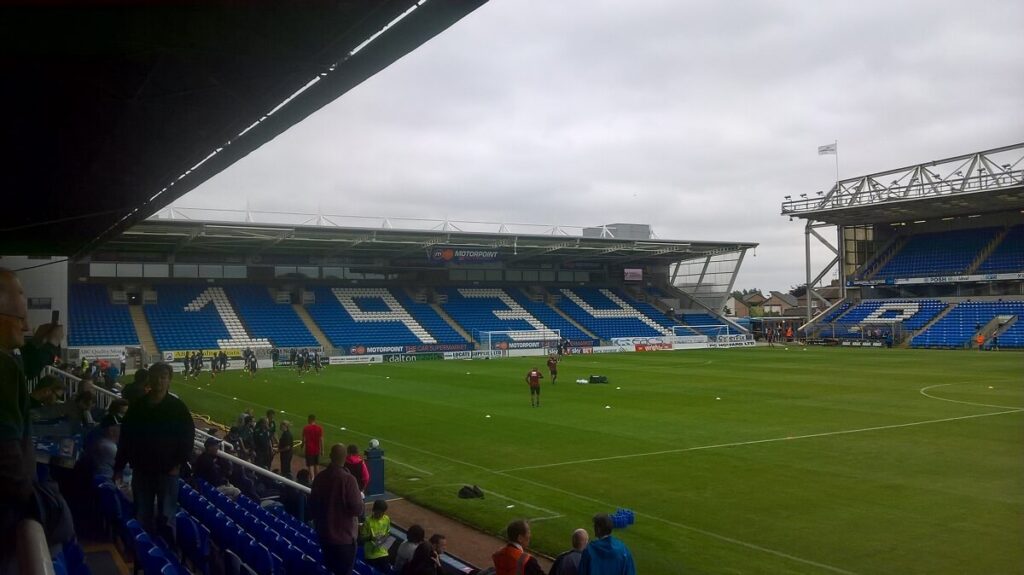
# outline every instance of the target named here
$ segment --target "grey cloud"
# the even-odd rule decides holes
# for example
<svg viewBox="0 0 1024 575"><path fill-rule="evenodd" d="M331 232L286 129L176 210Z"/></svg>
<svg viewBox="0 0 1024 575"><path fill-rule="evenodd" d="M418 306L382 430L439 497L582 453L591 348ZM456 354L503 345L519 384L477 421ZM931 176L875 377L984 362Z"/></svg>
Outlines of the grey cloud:
<svg viewBox="0 0 1024 575"><path fill-rule="evenodd" d="M625 219L651 223L662 238L759 241L758 257L747 258L738 285L785 289L803 279L802 227L777 215L782 197L829 188L835 177L833 158L816 156L816 146L838 139L843 178L1020 141L1024 126L1019 97L1024 88L1024 35L1019 33L1024 4L1008 1L986 2L984 9L957 2L734 2L493 0L438 37L216 177L177 203L194 206L287 209L366 215L389 215L586 225Z"/></svg>

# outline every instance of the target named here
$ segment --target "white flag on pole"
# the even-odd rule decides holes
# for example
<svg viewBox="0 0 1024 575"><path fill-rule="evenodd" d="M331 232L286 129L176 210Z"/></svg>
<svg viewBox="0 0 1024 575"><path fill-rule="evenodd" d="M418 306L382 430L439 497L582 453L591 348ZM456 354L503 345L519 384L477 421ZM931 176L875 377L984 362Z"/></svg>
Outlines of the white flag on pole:
<svg viewBox="0 0 1024 575"><path fill-rule="evenodd" d="M837 145L838 144L834 143L826 145L820 146L818 148L818 155L837 155Z"/></svg>

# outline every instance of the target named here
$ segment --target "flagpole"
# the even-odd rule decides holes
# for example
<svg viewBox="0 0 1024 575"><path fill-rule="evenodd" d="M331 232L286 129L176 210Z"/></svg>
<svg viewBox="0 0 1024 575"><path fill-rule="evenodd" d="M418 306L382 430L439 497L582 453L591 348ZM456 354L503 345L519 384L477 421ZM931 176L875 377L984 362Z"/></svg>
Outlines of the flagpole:
<svg viewBox="0 0 1024 575"><path fill-rule="evenodd" d="M834 142L835 150L835 155L836 177L836 189L838 194L839 186L839 173L838 150L838 141L837 138Z"/></svg>

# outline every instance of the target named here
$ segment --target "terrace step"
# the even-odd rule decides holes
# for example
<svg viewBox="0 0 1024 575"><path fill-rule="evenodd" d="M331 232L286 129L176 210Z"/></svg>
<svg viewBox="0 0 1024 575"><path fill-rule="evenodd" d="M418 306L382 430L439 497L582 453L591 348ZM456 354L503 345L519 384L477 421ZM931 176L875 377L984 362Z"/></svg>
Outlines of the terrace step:
<svg viewBox="0 0 1024 575"><path fill-rule="evenodd" d="M330 341L308 313L306 309L301 305L292 303L292 307L311 333L316 339L325 351L326 351L334 348Z"/></svg>

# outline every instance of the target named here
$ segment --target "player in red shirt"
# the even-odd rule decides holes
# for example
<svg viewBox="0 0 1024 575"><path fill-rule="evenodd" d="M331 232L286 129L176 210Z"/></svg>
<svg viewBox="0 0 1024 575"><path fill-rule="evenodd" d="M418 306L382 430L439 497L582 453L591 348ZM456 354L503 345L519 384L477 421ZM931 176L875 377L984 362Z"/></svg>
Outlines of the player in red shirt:
<svg viewBox="0 0 1024 575"><path fill-rule="evenodd" d="M529 384L531 396L531 407L540 407L540 381L543 377L542 373L535 367L526 375L525 381Z"/></svg>
<svg viewBox="0 0 1024 575"><path fill-rule="evenodd" d="M557 372L559 360L557 358L554 354L551 354L547 361L547 366L549 370L551 378L552 384L555 384L557 379Z"/></svg>
<svg viewBox="0 0 1024 575"><path fill-rule="evenodd" d="M312 414L308 418L308 423L302 430L303 445L306 462L306 465L312 477L315 477L319 470L320 466L319 457L323 450L323 428L316 423L316 416Z"/></svg>

